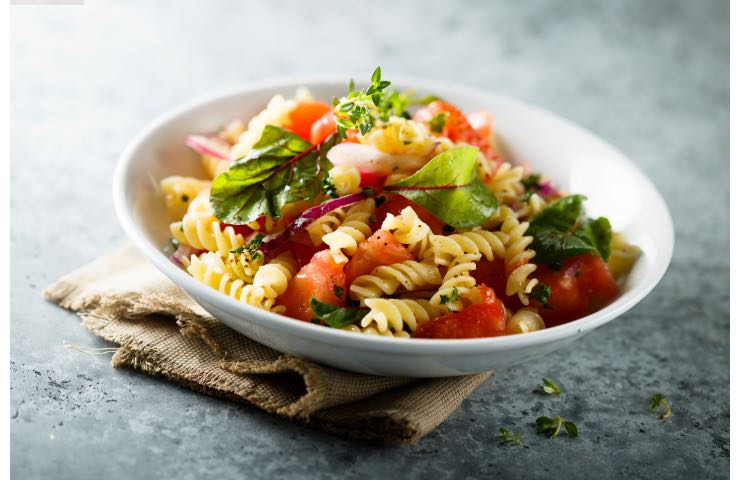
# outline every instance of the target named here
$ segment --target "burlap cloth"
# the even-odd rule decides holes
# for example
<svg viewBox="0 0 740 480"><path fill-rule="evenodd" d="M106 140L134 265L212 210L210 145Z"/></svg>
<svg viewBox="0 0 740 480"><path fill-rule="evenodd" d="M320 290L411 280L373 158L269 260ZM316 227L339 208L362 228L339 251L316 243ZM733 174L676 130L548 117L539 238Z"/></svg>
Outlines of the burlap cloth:
<svg viewBox="0 0 740 480"><path fill-rule="evenodd" d="M362 375L319 365L281 353L251 340L220 323L155 268L133 246L126 246L65 276L44 291L48 299L79 314L83 326L98 336L118 345L112 359L113 367L128 366L152 375L157 375L198 392L239 401L320 429L356 438L381 440L393 443L413 443L436 427L455 410L472 391L489 377L490 373L439 379L416 379Z"/></svg>

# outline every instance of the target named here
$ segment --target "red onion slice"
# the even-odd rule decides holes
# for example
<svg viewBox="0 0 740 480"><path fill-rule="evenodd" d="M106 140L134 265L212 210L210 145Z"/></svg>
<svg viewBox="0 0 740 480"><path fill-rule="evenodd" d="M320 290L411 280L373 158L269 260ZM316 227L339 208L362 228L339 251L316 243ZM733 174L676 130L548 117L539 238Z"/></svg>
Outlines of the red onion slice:
<svg viewBox="0 0 740 480"><path fill-rule="evenodd" d="M194 135L196 134L187 136L185 144L200 154L214 157L223 160L229 160L230 148L228 142L218 137L210 137L202 135Z"/></svg>
<svg viewBox="0 0 740 480"><path fill-rule="evenodd" d="M271 238L259 248L264 252L268 252L282 245L290 238L291 234L301 231L308 227L313 221L330 212L337 209L360 201L366 198L366 195L362 193L357 193L330 200L314 207L307 209L303 214L296 218L292 224L279 234Z"/></svg>

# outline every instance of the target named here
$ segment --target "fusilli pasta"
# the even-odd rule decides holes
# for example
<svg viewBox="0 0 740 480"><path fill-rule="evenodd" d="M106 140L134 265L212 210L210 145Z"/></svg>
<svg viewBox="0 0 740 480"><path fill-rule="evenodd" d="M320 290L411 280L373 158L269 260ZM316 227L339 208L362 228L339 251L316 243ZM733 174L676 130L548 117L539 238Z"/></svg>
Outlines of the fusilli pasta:
<svg viewBox="0 0 740 480"><path fill-rule="evenodd" d="M521 304L528 305L529 301L528 295L538 283L537 278L529 278L537 268L535 264L530 262L535 255L534 251L527 247L532 243L533 237L524 235L529 227L529 222L519 222L514 212L508 206L501 206L494 217L496 222L500 222L500 231L508 236L506 243L506 251L504 259L508 274L506 286L506 296L518 295Z"/></svg>
<svg viewBox="0 0 740 480"><path fill-rule="evenodd" d="M164 196L164 201L167 208L171 215L175 218L180 218L186 213L191 202L203 191L207 191L210 187L210 182L190 177L175 176L171 176L163 179L160 183Z"/></svg>
<svg viewBox="0 0 740 480"><path fill-rule="evenodd" d="M365 240L372 232L369 225L375 210L375 204L373 199L367 199L360 202L349 209L346 216L339 227L333 232L326 234L322 237L323 242L327 244L335 262L340 264L348 262L348 256L352 256L357 250L359 243Z"/></svg>
<svg viewBox="0 0 740 480"><path fill-rule="evenodd" d="M198 250L207 250L211 252L218 252L225 254L239 247L244 244L244 239L242 235L235 232L232 226L228 226L221 230L221 224L219 220L211 214L197 213L186 213L181 221L170 224L170 231L172 236L178 241L183 244Z"/></svg>
<svg viewBox="0 0 740 480"><path fill-rule="evenodd" d="M533 331L540 330L545 328L545 324L542 318L538 313L536 309L525 307L520 309L507 320L506 327L508 334L514 334L525 333Z"/></svg>
<svg viewBox="0 0 740 480"><path fill-rule="evenodd" d="M420 219L414 210L410 207L405 207L399 214L395 216L389 213L383 222L381 228L392 232L396 240L407 246L408 250L419 259L423 259L430 250L431 230L429 226Z"/></svg>
<svg viewBox="0 0 740 480"><path fill-rule="evenodd" d="M432 297L430 302L434 305L444 305L449 311L458 311L462 309L462 298L476 285L476 281L470 274L471 271L476 269L476 261L480 260L482 254L467 253L455 258L450 264L439 289Z"/></svg>
<svg viewBox="0 0 740 480"><path fill-rule="evenodd" d="M369 298L364 302L371 311L361 320L360 327L364 328L372 326L381 334L386 334L387 332L398 333L404 330L405 324L412 333L416 328L418 320L427 320L435 317L443 313L442 309L426 300L420 299L401 299Z"/></svg>
<svg viewBox="0 0 740 480"><path fill-rule="evenodd" d="M363 300L367 298L374 298L392 295L401 287L408 291L413 291L439 285L443 282L438 268L435 264L428 262L420 262L410 260L390 265L377 267L369 274L357 277L350 286L350 297L357 300Z"/></svg>
<svg viewBox="0 0 740 480"><path fill-rule="evenodd" d="M642 252L639 247L629 244L625 236L621 233L613 231L610 246L611 252L607 262L608 267L614 278L618 281L622 279L632 268Z"/></svg>

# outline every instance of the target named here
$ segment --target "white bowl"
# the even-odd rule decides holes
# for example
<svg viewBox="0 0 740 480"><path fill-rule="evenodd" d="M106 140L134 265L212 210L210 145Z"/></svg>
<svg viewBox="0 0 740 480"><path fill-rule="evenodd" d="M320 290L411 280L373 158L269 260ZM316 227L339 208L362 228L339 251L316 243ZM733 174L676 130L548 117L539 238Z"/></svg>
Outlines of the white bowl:
<svg viewBox="0 0 740 480"><path fill-rule="evenodd" d="M274 93L290 97L298 86L307 86L318 99L328 100L345 92L347 76L327 78L306 77L256 83L226 90L192 101L155 120L133 139L120 157L114 179L113 191L116 210L123 228L133 242L159 270L184 289L215 317L240 333L280 351L345 370L370 374L418 377L450 376L504 368L529 361L563 346L624 313L649 293L662 277L671 259L674 241L672 221L664 201L654 186L637 167L616 149L582 128L556 115L508 98L464 87L411 78L393 81L396 88L416 88L419 94L436 94L468 112L484 109L496 116L495 129L508 158L524 160L550 178L564 191L586 194L590 214L608 216L614 229L622 232L644 251L624 285L622 294L612 304L589 316L563 325L531 333L501 337L457 340L399 339L361 335L295 320L245 305L197 282L169 260L161 248L167 244L169 219L157 186L159 180L168 175L204 176L198 158L183 143L188 133L213 131L232 118L247 120L263 108Z"/></svg>

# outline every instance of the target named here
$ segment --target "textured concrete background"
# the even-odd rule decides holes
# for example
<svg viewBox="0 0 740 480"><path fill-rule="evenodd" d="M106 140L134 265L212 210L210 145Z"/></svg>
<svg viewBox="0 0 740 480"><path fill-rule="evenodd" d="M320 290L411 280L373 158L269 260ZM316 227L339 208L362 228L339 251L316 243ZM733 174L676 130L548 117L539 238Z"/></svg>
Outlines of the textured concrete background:
<svg viewBox="0 0 740 480"><path fill-rule="evenodd" d="M728 194L729 6L727 1L682 2L678 1L374 2L261 2L213 1L108 2L87 0L85 7L16 7L12 8L11 335L11 470L18 478L233 477L363 477L434 474L438 477L615 478L726 478L729 474L729 273ZM76 317L42 301L39 293L50 281L125 241L113 213L110 186L115 160L127 141L152 117L189 98L223 86L276 75L336 71L369 71L381 63L388 78L401 74L435 77L506 93L554 111L584 125L619 147L649 174L669 203L678 232L673 264L656 290L629 313L566 349L534 363L500 373L472 395L446 423L415 446L399 448L348 441L297 426L249 408L201 396L131 371L111 369L107 356L87 356L63 348L62 340L93 347L105 345L78 326ZM534 434L533 419L550 411L576 421L583 435L578 439L545 439ZM673 417L662 423L647 408L654 391L665 392L673 406ZM494 436L501 426L523 433L528 449L499 447ZM559 380L569 392L561 399L532 393L544 375Z"/></svg>

